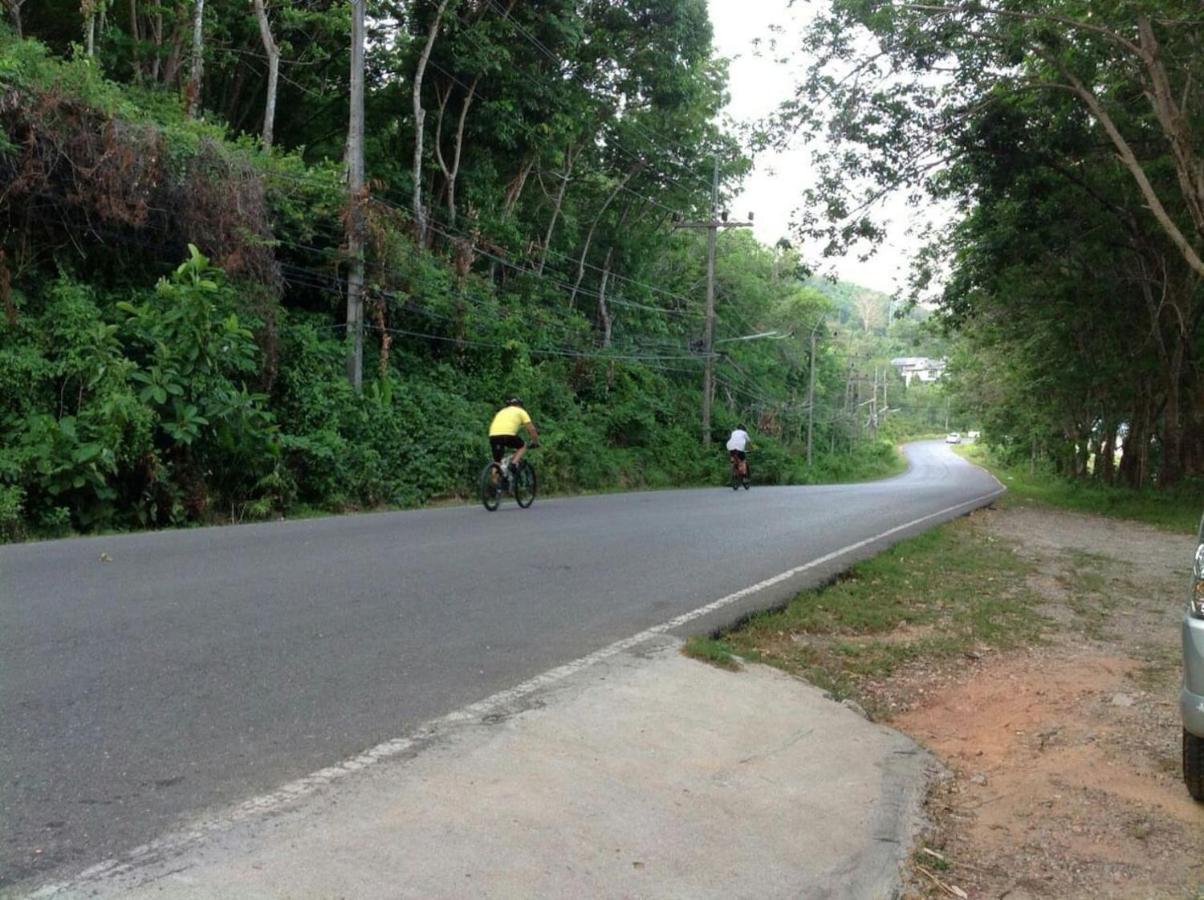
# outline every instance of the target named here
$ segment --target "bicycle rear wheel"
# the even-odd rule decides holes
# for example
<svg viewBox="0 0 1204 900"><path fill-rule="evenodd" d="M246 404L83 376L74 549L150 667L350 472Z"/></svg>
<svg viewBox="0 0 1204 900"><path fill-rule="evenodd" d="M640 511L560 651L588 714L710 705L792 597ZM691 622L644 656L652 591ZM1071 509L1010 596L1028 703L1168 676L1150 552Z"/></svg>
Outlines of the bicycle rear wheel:
<svg viewBox="0 0 1204 900"><path fill-rule="evenodd" d="M516 501L521 508L528 508L534 501L537 489L536 475L532 466L524 460L520 465L515 477L514 492Z"/></svg>
<svg viewBox="0 0 1204 900"><path fill-rule="evenodd" d="M480 477L480 494L483 505L489 511L496 511L499 505L502 488L502 474L500 466L496 463L491 463L484 468Z"/></svg>

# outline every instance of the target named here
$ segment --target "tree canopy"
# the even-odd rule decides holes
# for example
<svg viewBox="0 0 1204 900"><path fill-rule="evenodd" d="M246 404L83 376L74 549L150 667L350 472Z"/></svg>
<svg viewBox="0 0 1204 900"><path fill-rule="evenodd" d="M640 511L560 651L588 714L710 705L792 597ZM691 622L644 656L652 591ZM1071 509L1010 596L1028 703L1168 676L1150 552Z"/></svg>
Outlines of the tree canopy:
<svg viewBox="0 0 1204 900"><path fill-rule="evenodd" d="M914 278L913 299L934 301L964 342L955 371L962 406L987 420L989 438L1014 453L1048 457L1066 474L1165 486L1204 472L1204 389L1200 332L1204 182L1200 6L1186 0L1083 2L1075 0L921 3L836 0L807 33L803 46L813 60L766 138L823 132L832 143L818 154L820 174L803 228L837 252L882 238L877 203L886 192L902 191L943 204L954 216L934 231Z"/></svg>
<svg viewBox="0 0 1204 900"><path fill-rule="evenodd" d="M257 516L308 505L337 508L420 501L469 489L486 449L482 431L495 402L519 392L546 423L540 475L548 488L683 484L720 475L724 431L739 420L764 433L758 477L774 480L818 479L838 457L845 471L890 467L891 451L859 439L870 432L858 402L870 375L844 361L844 344L819 341L815 413L808 416L809 331L831 311L827 298L804 284L805 265L789 246L763 247L746 234L720 235L714 432L705 448L697 440L703 361L705 240L676 223L709 216L715 168L720 210L750 162L721 123L727 64L715 54L704 0L421 0L367 3L364 191L350 205L343 159L348 123L350 13L346 2L266 0L227 5L197 0L101 0L86 4L7 2L8 26L0 26L0 297L4 304L0 398L0 530L88 528ZM357 395L345 376L350 210L363 217L365 388ZM797 450L809 426L824 452L809 470Z"/></svg>

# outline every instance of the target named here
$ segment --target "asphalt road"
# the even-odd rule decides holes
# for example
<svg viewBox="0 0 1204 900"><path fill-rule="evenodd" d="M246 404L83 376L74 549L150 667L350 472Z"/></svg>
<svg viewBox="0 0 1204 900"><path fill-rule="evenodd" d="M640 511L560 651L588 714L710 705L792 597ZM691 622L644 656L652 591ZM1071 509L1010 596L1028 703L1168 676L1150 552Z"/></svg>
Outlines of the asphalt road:
<svg viewBox="0 0 1204 900"><path fill-rule="evenodd" d="M998 482L934 442L910 447L911 471L887 481L845 486L691 490L543 500L524 512L509 502L496 514L468 507L46 542L0 548L0 886L27 886L67 875L147 841L185 818L232 804L412 730L422 723L743 588L910 521L995 492ZM775 602L847 564L843 558L775 585L690 626L698 632ZM860 558L905 535L901 532L848 554Z"/></svg>

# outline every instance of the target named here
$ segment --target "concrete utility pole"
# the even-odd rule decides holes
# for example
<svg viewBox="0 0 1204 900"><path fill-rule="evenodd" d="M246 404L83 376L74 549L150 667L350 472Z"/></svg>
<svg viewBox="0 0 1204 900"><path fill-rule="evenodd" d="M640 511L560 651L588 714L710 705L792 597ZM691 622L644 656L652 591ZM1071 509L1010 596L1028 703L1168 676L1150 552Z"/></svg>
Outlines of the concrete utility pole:
<svg viewBox="0 0 1204 900"><path fill-rule="evenodd" d="M714 386L714 366L713 347L714 325L715 264L717 233L720 228L751 227L753 221L743 222L728 222L726 213L720 214L718 207L719 161L715 158L711 197L711 215L709 221L678 223L677 228L707 228L707 275L706 308L704 328L704 376L702 406L702 447L708 447L711 439L711 409Z"/></svg>
<svg viewBox="0 0 1204 900"><path fill-rule="evenodd" d="M877 438L878 416L878 385L879 371L876 366L873 377L870 419L870 431L872 440Z"/></svg>
<svg viewBox="0 0 1204 900"><path fill-rule="evenodd" d="M347 220L347 241L350 264L347 291L347 329L352 342L347 361L347 372L350 383L358 393L362 387L363 341L363 291L364 271L361 203L364 183L363 137L364 133L364 38L365 0L351 0L352 16L350 83L350 113L347 146L349 213Z"/></svg>
<svg viewBox="0 0 1204 900"><path fill-rule="evenodd" d="M810 338L810 369L808 391L807 453L807 464L810 469L813 463L813 435L814 413L814 397L816 370L816 348L817 344L816 333L821 323L816 324L811 331Z"/></svg>

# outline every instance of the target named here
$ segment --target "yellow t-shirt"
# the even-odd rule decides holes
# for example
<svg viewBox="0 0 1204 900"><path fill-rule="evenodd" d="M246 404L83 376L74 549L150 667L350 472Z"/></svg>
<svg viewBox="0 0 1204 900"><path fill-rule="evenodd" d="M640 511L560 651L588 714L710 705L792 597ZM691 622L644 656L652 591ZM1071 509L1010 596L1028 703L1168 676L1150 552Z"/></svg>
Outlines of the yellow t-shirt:
<svg viewBox="0 0 1204 900"><path fill-rule="evenodd" d="M500 436L516 436L522 427L531 422L531 418L523 408L515 406L508 406L499 411L494 417L490 425L489 432L489 437Z"/></svg>

